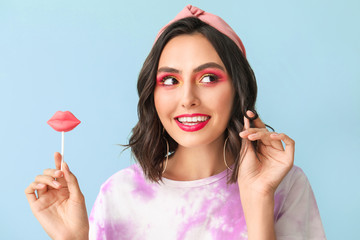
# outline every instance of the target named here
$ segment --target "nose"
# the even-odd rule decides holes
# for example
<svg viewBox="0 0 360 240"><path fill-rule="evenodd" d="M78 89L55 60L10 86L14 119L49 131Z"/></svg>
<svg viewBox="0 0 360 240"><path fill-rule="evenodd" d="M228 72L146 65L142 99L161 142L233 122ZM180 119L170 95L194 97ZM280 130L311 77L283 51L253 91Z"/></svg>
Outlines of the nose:
<svg viewBox="0 0 360 240"><path fill-rule="evenodd" d="M186 109L187 109L193 108L200 105L200 100L198 94L198 90L194 83L186 82L182 87L183 89L181 101L181 106Z"/></svg>

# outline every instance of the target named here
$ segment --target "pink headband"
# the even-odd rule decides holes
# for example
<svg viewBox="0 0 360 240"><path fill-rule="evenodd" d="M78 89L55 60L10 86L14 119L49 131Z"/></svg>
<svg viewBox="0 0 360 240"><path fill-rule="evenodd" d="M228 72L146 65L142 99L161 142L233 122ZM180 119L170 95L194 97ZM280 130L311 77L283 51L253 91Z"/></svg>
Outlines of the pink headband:
<svg viewBox="0 0 360 240"><path fill-rule="evenodd" d="M213 14L204 11L198 8L191 5L187 5L178 15L160 30L157 36L155 41L157 40L162 33L169 25L178 20L189 17L195 17L215 28L219 31L233 40L240 49L246 58L246 52L243 44L239 37L237 35L229 25L221 18Z"/></svg>

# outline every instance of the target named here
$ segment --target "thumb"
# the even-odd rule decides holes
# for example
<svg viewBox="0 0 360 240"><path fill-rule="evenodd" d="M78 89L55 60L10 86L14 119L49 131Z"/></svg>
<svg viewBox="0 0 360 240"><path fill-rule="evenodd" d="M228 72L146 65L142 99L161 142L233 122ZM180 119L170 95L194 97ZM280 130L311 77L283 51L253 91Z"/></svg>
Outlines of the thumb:
<svg viewBox="0 0 360 240"><path fill-rule="evenodd" d="M251 120L253 124L253 127L258 128L265 128L266 126L262 121L256 112L255 110L255 114L253 111L248 110L246 113L246 114Z"/></svg>
<svg viewBox="0 0 360 240"><path fill-rule="evenodd" d="M255 147L251 141L247 139L243 139L242 142L243 146L242 147L240 164L239 165L239 172L238 179L245 177L252 177L256 175L258 170L259 166L261 163L258 158L258 156Z"/></svg>
<svg viewBox="0 0 360 240"><path fill-rule="evenodd" d="M70 192L70 198L74 198L79 200L84 198L83 197L77 179L73 173L71 172L70 171L69 167L66 162L63 162L63 166L64 168L63 173L64 171L64 177L68 187L68 191Z"/></svg>
<svg viewBox="0 0 360 240"><path fill-rule="evenodd" d="M61 168L61 164L62 156L59 152L55 152L54 155L55 166L57 170L60 170Z"/></svg>
<svg viewBox="0 0 360 240"><path fill-rule="evenodd" d="M251 141L247 139L243 139L242 144L244 145L243 152L244 160L249 158L252 159L257 159L256 152L252 142Z"/></svg>

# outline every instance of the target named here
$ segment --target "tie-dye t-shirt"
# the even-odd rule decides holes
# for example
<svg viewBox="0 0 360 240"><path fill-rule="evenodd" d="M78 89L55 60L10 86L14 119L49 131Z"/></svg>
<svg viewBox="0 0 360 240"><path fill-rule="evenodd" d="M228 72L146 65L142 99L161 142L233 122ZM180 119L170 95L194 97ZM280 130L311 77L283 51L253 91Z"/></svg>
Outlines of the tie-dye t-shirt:
<svg viewBox="0 0 360 240"><path fill-rule="evenodd" d="M164 178L162 183L154 183L147 180L138 164L135 164L118 172L108 179L102 186L90 216L90 239L103 240L117 239L130 240L178 240L183 239L200 240L204 239L209 240L235 240L247 239L247 228L241 204L238 184L227 185L227 175L231 172L227 170L213 176L203 179L191 181L176 181ZM275 194L275 206L274 210L275 228L277 239L297 240L304 239L326 239L315 198L307 178L299 167L294 166L278 187Z"/></svg>

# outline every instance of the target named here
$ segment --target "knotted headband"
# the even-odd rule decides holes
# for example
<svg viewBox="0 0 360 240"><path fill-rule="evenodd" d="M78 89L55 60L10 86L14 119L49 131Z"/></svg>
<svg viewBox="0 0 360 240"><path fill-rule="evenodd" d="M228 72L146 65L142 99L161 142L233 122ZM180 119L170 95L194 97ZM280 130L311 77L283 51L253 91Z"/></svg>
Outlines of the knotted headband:
<svg viewBox="0 0 360 240"><path fill-rule="evenodd" d="M155 41L156 41L163 32L169 25L178 20L189 17L195 17L213 27L222 33L230 38L240 49L246 58L246 52L244 46L242 42L238 36L230 26L221 18L220 17L210 13L204 11L196 7L191 5L187 5L181 12L177 14L177 16L161 29L158 34Z"/></svg>

